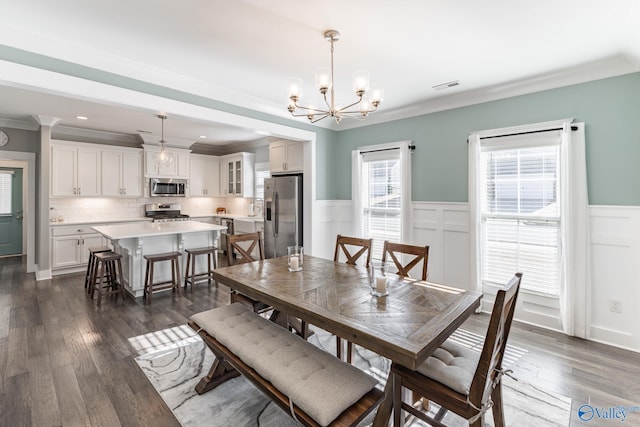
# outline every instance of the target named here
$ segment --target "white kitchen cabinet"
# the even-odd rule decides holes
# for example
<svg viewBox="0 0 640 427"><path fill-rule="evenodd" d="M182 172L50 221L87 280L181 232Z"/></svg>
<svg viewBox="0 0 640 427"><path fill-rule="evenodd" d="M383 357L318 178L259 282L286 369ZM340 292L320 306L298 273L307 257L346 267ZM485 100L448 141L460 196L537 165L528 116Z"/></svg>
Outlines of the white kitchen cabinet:
<svg viewBox="0 0 640 427"><path fill-rule="evenodd" d="M102 235L97 233L90 226L60 226L52 228L51 252L52 256L52 269L79 267L86 265L88 258L88 248L98 246L106 246L106 241Z"/></svg>
<svg viewBox="0 0 640 427"><path fill-rule="evenodd" d="M92 145L77 143L70 143L64 142L60 143L52 141L51 148L51 185L50 189L52 197L57 197L100 196L100 151Z"/></svg>
<svg viewBox="0 0 640 427"><path fill-rule="evenodd" d="M254 163L255 155L251 153L242 152L220 157L220 166L221 196L254 197Z"/></svg>
<svg viewBox="0 0 640 427"><path fill-rule="evenodd" d="M136 150L127 151L121 150L103 150L101 153L101 192L102 196L122 197L141 197L143 193L142 158L142 150Z"/></svg>
<svg viewBox="0 0 640 427"><path fill-rule="evenodd" d="M147 144L143 144L144 150L145 177L180 178L189 178L189 164L190 150L172 148L168 148L168 154L171 160L170 162L162 163L158 161L160 150L158 146L152 146Z"/></svg>
<svg viewBox="0 0 640 427"><path fill-rule="evenodd" d="M304 168L304 147L302 142L290 141L276 141L269 144L269 156L270 170L271 174L277 173L298 172L302 172Z"/></svg>
<svg viewBox="0 0 640 427"><path fill-rule="evenodd" d="M202 197L200 196L217 197L220 195L220 185L219 180L220 176L219 169L219 158L215 156L201 155L192 155L190 156L189 175L189 195L192 197Z"/></svg>

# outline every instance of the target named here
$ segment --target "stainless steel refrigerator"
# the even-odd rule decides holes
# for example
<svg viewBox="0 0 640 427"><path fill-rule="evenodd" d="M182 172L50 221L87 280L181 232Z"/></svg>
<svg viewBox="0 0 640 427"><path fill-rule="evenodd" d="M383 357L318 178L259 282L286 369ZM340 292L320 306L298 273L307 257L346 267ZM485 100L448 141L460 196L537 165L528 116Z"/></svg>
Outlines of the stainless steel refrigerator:
<svg viewBox="0 0 640 427"><path fill-rule="evenodd" d="M265 179L264 218L264 233L265 255L268 258L283 256L287 255L287 246L299 245L303 247L303 227L302 208L303 204L302 183L302 174L290 175L276 176Z"/></svg>

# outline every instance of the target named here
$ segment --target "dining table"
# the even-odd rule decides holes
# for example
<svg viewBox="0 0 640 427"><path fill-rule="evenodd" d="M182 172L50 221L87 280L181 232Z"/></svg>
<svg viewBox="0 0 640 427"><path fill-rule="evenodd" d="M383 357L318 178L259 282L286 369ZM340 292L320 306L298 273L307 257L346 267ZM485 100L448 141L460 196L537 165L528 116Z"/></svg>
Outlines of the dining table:
<svg viewBox="0 0 640 427"><path fill-rule="evenodd" d="M479 292L388 274L388 295L380 297L372 295L366 268L352 265L305 254L300 271L289 272L287 256L274 258L215 269L213 273L217 283L225 285L236 291L273 307L276 313L281 313L280 322L286 327L286 318L293 316L351 342L366 348L394 362L415 370L479 307L482 296ZM393 407L393 381L388 377L384 389L385 397L377 411L373 426L387 426ZM203 381L220 382L217 378L203 378ZM277 315L271 318L278 321Z"/></svg>

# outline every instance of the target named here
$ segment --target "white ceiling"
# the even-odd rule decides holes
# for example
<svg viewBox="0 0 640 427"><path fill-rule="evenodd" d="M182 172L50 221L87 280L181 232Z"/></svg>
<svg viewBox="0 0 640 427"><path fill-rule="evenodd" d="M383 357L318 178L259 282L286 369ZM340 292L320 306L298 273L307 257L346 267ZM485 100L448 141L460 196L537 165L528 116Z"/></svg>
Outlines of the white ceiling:
<svg viewBox="0 0 640 427"><path fill-rule="evenodd" d="M313 98L313 72L329 65L329 45L321 36L326 29L337 29L342 35L335 48L336 92L344 102L352 102L351 75L356 70L369 70L372 82L384 86L386 96L380 110L365 121L343 121L338 128L328 118L317 125L341 129L632 72L640 70L640 3L636 0L540 0L532 1L494 0L345 0L267 2L263 0L186 0L169 2L118 0L91 3L84 0L0 0L3 24L0 28L0 44L36 53L285 118L287 82L291 76L301 77L306 84L304 100ZM94 88L61 83L53 72L30 80L23 71L9 70L7 62L0 63L0 125L27 121L32 114L61 118L59 125L130 134L148 131L157 137L161 131L157 113L168 113L164 139L222 144L264 138L255 126L229 126L208 118L193 119L189 113L170 103L152 108L113 99ZM461 85L442 91L433 90L433 86L458 79ZM75 114L89 116L87 121L77 121Z"/></svg>

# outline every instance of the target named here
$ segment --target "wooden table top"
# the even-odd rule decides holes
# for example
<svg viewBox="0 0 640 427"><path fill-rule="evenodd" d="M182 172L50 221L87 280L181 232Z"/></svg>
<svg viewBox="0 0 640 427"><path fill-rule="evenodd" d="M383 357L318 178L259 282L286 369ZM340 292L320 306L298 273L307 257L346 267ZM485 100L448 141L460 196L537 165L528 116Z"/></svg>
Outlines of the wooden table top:
<svg viewBox="0 0 640 427"><path fill-rule="evenodd" d="M375 297L371 295L367 280L367 271L363 268L305 255L303 270L298 272L288 272L287 257L283 257L225 267L214 270L214 278L219 282L288 314L304 319L310 323L369 349L402 365L415 369L456 329L467 319L479 305L482 297L480 293L412 279L403 279L392 274L389 296Z"/></svg>

